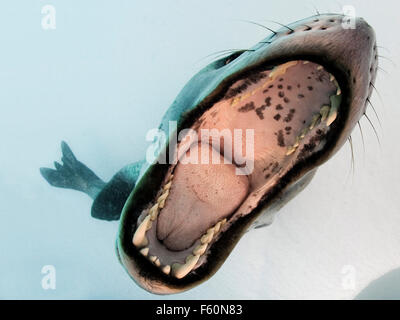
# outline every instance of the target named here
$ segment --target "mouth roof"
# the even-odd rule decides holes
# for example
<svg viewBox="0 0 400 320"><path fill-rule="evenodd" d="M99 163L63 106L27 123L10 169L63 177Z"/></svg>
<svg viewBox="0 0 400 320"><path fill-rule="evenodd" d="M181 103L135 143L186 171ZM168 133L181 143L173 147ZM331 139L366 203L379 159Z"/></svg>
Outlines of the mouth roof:
<svg viewBox="0 0 400 320"><path fill-rule="evenodd" d="M231 226L236 220L251 213L260 203L271 188L277 185L285 174L299 162L322 150L326 145L328 133L337 117L341 101L342 93L336 78L321 65L309 61L294 60L250 74L245 78L238 80L229 87L222 98L201 115L192 127L198 134L199 140L177 146L181 155L187 155L187 147L191 147L189 153L203 154L207 148L210 157L216 153L223 160L229 158L232 163L206 164L185 164L180 161L169 169L155 200L144 209L138 219L132 242L144 257L166 275L180 280L207 262L207 257L213 245ZM253 155L245 154L246 146L238 148L233 144L226 144L227 136L217 137L223 150L214 148L215 139L205 138L200 133L205 129L229 130L242 129L254 129ZM237 175L235 169L240 167L234 157L239 153L253 163L253 169L245 175ZM225 157L228 150L232 157Z"/></svg>

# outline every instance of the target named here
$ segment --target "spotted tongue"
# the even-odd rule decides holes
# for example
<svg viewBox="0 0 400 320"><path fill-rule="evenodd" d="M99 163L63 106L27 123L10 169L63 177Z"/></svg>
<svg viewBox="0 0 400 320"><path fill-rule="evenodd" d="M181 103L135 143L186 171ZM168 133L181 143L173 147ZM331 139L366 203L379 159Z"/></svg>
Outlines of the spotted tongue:
<svg viewBox="0 0 400 320"><path fill-rule="evenodd" d="M174 182L171 186L169 195L164 207L159 214L157 222L157 237L170 250L179 251L188 248L205 233L207 229L222 219L230 215L241 203L248 193L249 185L247 176L237 175L235 171L236 166L232 164L224 164L224 158L208 144L200 143L191 147L190 152L200 154L208 149L210 159L220 158L220 164L196 164L188 164L178 163L174 173Z"/></svg>

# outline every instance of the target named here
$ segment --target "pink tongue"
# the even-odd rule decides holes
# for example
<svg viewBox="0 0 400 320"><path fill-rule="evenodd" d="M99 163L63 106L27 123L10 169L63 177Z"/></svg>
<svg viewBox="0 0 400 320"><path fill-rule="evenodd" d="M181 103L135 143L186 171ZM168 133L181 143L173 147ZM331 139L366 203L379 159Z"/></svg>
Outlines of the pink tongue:
<svg viewBox="0 0 400 320"><path fill-rule="evenodd" d="M191 148L191 152L200 153L203 148L208 149L210 157L220 157L220 164L196 164L183 164L180 161L175 169L174 176L169 195L165 204L159 215L157 222L157 236L159 240L163 241L164 245L171 250L179 251L188 248L198 239L204 234L207 229L222 219L230 215L242 202L248 193L249 185L247 176L236 174L236 166L232 164L224 164L224 158L209 145L201 143Z"/></svg>

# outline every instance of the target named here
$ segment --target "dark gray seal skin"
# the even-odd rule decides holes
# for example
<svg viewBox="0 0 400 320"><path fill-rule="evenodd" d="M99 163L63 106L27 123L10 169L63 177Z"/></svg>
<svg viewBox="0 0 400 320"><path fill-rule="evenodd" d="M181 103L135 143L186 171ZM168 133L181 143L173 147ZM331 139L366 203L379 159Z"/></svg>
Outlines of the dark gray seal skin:
<svg viewBox="0 0 400 320"><path fill-rule="evenodd" d="M321 66L336 78L341 91L341 101L336 118L325 137L323 148L312 152L303 152L291 166L284 168L281 178L265 192L251 211L244 215L230 217L220 233L209 246L201 263L185 276L178 278L162 271L131 243L141 220L140 216L155 200L167 176L172 171L172 166L167 164L138 162L123 168L107 184L98 178L93 172L76 159L66 144L62 144L64 165L55 163L56 170L41 167L42 176L53 186L73 189L85 192L94 199L92 210L92 217L108 220L118 219L122 211L117 240L117 252L120 262L135 282L147 291L158 294L170 294L187 290L209 279L221 266L243 234L250 228L269 224L274 213L302 190L310 182L318 167L330 158L339 150L348 139L355 126L366 111L368 101L373 89L378 65L376 41L373 29L361 18L355 18L355 29L343 29L343 14L319 14L283 27L248 50L241 51L213 62L198 73L186 84L164 116L159 129L169 133L169 121L177 121L177 131L192 127L201 116L225 95L232 84L268 66L278 66L294 60L313 62ZM155 141L159 159L168 154L169 141ZM300 145L299 149L305 150L305 146Z"/></svg>

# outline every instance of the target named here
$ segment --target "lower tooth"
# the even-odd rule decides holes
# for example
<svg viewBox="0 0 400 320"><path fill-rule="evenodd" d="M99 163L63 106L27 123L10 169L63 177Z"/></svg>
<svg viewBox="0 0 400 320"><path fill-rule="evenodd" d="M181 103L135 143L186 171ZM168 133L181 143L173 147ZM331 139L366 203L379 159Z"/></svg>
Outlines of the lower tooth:
<svg viewBox="0 0 400 320"><path fill-rule="evenodd" d="M161 263L159 259L157 258L154 263L156 266L160 267Z"/></svg>
<svg viewBox="0 0 400 320"><path fill-rule="evenodd" d="M164 208L165 202L166 200L165 199L163 200L159 203L159 208L162 208L160 209Z"/></svg>
<svg viewBox="0 0 400 320"><path fill-rule="evenodd" d="M214 229L216 233L220 230L221 224L221 222L218 222L214 227Z"/></svg>
<svg viewBox="0 0 400 320"><path fill-rule="evenodd" d="M133 241L132 239L133 244L137 247L143 247L147 245L148 243L147 239L145 235L146 232L149 224L151 223L149 214L147 215L137 229L133 237Z"/></svg>
<svg viewBox="0 0 400 320"><path fill-rule="evenodd" d="M161 268L162 272L168 275L169 275L169 274L171 270L171 266L169 265L167 265Z"/></svg>
<svg viewBox="0 0 400 320"><path fill-rule="evenodd" d="M159 205L157 202L156 204L152 206L152 207L149 211L149 213L151 221L154 221L157 217L158 213L158 209Z"/></svg>
<svg viewBox="0 0 400 320"><path fill-rule="evenodd" d="M165 190L169 189L171 187L172 183L172 181L168 182L163 188Z"/></svg>
<svg viewBox="0 0 400 320"><path fill-rule="evenodd" d="M204 235L201 237L201 243L203 244L211 242L213 236L213 232L211 231L209 232L208 232Z"/></svg>
<svg viewBox="0 0 400 320"><path fill-rule="evenodd" d="M140 252L142 255L146 257L147 256L149 252L149 248L147 247L142 249L141 248Z"/></svg>
<svg viewBox="0 0 400 320"><path fill-rule="evenodd" d="M154 263L157 259L157 256L151 256L150 255L149 260Z"/></svg>
<svg viewBox="0 0 400 320"><path fill-rule="evenodd" d="M172 275L179 279L183 278L184 277L192 270L198 261L199 260L199 256L195 255L196 256L190 255L186 258L186 263L182 265L182 264L177 263L173 264L171 269Z"/></svg>
<svg viewBox="0 0 400 320"><path fill-rule="evenodd" d="M164 200L168 197L169 193L169 190L165 191L157 200L157 202L160 202Z"/></svg>
<svg viewBox="0 0 400 320"><path fill-rule="evenodd" d="M199 255L199 256L203 255L206 250L207 246L207 243L203 243L205 244L198 245L193 251L194 256L195 255Z"/></svg>

